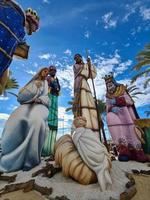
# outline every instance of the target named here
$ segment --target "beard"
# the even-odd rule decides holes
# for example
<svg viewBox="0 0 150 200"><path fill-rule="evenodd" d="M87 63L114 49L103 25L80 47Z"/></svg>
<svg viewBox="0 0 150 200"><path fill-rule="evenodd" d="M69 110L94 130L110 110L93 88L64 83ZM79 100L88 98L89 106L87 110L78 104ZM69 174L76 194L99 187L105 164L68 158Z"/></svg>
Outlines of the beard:
<svg viewBox="0 0 150 200"><path fill-rule="evenodd" d="M112 94L116 91L116 86L112 86L114 87L107 87L107 91Z"/></svg>

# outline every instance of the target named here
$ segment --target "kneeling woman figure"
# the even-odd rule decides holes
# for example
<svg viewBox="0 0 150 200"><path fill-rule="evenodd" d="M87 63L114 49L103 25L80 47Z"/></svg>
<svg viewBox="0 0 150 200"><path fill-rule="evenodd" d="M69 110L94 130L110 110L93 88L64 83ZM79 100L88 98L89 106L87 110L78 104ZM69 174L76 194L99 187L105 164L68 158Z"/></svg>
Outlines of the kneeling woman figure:
<svg viewBox="0 0 150 200"><path fill-rule="evenodd" d="M2 149L2 152L0 156L0 171L5 172L10 172L20 170L28 170L39 164L41 160L41 152L45 137L47 125L47 121L49 110L48 86L46 79L48 72L48 68L43 68L20 90L18 96L18 100L21 104L10 116L6 124L2 134L2 141L1 145Z"/></svg>

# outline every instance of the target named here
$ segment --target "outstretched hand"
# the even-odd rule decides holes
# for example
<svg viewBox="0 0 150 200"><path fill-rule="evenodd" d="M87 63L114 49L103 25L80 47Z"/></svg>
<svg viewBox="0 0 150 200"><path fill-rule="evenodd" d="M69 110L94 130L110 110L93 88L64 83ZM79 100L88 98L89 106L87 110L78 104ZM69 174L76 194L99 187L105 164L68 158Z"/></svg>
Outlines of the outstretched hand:
<svg viewBox="0 0 150 200"><path fill-rule="evenodd" d="M112 112L116 114L122 110L122 108L118 107L114 107L111 109L111 113Z"/></svg>
<svg viewBox="0 0 150 200"><path fill-rule="evenodd" d="M38 98L37 97L34 101L34 103L42 103L42 100Z"/></svg>
<svg viewBox="0 0 150 200"><path fill-rule="evenodd" d="M91 60L88 56L87 61L87 63L91 64Z"/></svg>

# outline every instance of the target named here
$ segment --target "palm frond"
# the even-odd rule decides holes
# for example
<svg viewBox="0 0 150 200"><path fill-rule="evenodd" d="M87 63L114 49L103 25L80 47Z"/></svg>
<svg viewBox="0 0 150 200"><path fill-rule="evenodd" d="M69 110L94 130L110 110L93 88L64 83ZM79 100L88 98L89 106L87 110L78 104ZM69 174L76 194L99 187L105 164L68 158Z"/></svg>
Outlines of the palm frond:
<svg viewBox="0 0 150 200"><path fill-rule="evenodd" d="M132 98L134 98L138 99L139 97L132 95Z"/></svg>
<svg viewBox="0 0 150 200"><path fill-rule="evenodd" d="M132 78L131 83L134 83L138 78L144 76L142 75L147 76L148 76L150 72L150 68L147 69L139 73Z"/></svg>
<svg viewBox="0 0 150 200"><path fill-rule="evenodd" d="M137 58L137 60L139 60L143 58L143 59L147 59L145 58L150 59L150 44L149 44L147 45L146 45L144 50L138 53Z"/></svg>
<svg viewBox="0 0 150 200"><path fill-rule="evenodd" d="M127 87L127 91L130 93L132 93L132 92L140 89L134 85L135 86Z"/></svg>
<svg viewBox="0 0 150 200"><path fill-rule="evenodd" d="M16 97L18 97L18 95L12 92L8 92L7 90L7 93L12 95Z"/></svg>
<svg viewBox="0 0 150 200"><path fill-rule="evenodd" d="M149 59L150 61L150 51L142 51L137 55L136 59L139 61L146 60L144 59Z"/></svg>
<svg viewBox="0 0 150 200"><path fill-rule="evenodd" d="M142 92L134 92L136 93L132 93L132 97L133 96L141 94L146 94Z"/></svg>
<svg viewBox="0 0 150 200"><path fill-rule="evenodd" d="M70 105L73 105L73 101L68 101L69 106Z"/></svg>
<svg viewBox="0 0 150 200"><path fill-rule="evenodd" d="M134 70L135 70L139 71L142 67L150 65L150 59L146 59L146 60L141 61L132 68Z"/></svg>
<svg viewBox="0 0 150 200"><path fill-rule="evenodd" d="M150 78L148 78L144 83L144 88L145 90L150 82Z"/></svg>
<svg viewBox="0 0 150 200"><path fill-rule="evenodd" d="M138 98L137 95L144 94L145 94L143 91L142 93L138 87L135 86L137 85L128 86L127 84L127 91L132 98L136 98L137 99Z"/></svg>
<svg viewBox="0 0 150 200"><path fill-rule="evenodd" d="M136 87L136 85L128 85L127 83L126 88L131 89Z"/></svg>
<svg viewBox="0 0 150 200"><path fill-rule="evenodd" d="M97 100L98 110L100 114L102 114L106 112L106 103L101 100Z"/></svg>
<svg viewBox="0 0 150 200"><path fill-rule="evenodd" d="M150 44L148 44L144 47L146 47L146 49L150 50Z"/></svg>
<svg viewBox="0 0 150 200"><path fill-rule="evenodd" d="M8 78L7 83L5 89L6 90L14 89L18 89L19 87L19 85L16 79L12 78Z"/></svg>
<svg viewBox="0 0 150 200"><path fill-rule="evenodd" d="M74 108L70 107L68 109L67 107L65 111L68 112L72 110Z"/></svg>

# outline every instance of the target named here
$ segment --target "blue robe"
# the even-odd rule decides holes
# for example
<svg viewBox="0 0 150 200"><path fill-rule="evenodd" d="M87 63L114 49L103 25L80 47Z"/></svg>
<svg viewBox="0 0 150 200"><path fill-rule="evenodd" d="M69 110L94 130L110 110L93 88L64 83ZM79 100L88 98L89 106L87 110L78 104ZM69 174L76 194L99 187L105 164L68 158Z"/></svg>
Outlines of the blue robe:
<svg viewBox="0 0 150 200"><path fill-rule="evenodd" d="M48 126L47 121L49 109L48 86L47 81L44 81L39 89L32 92L37 92L32 96L35 96L43 101L43 104L32 103L32 102L25 104L20 105L10 116L7 122L3 131L1 147L2 147L2 153L0 159L0 171L5 172L10 172L19 170L23 169L24 170L28 170L39 164L41 159L41 153L45 138L46 134L46 130ZM31 83L36 84L33 80ZM37 87L32 87L35 88ZM38 97L37 95L38 92Z"/></svg>
<svg viewBox="0 0 150 200"><path fill-rule="evenodd" d="M25 34L24 26L25 22L25 18L24 13L20 7L15 3L13 3L13 6L5 3L5 5L3 0L0 0L0 76L1 78L4 72L9 66L11 63L14 52L19 43L23 43L25 41L23 41ZM15 36L12 34L13 32L15 35Z"/></svg>

